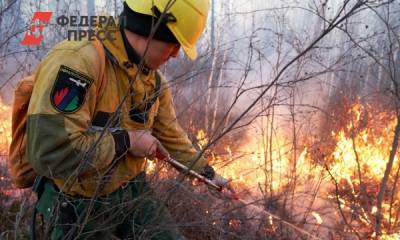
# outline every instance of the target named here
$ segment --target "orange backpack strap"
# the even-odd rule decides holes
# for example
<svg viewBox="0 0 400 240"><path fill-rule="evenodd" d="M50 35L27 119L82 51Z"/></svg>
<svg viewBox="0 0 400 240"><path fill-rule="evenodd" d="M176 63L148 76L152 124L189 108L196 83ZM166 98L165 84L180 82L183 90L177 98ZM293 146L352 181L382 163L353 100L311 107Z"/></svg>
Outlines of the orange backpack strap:
<svg viewBox="0 0 400 240"><path fill-rule="evenodd" d="M13 181L18 188L24 188L31 187L36 176L36 175L26 157L26 149L27 141L26 130L27 114L29 103L33 88L34 76L32 75L21 80L18 84L15 91L12 115L12 138L9 151L8 163L10 171L10 175Z"/></svg>
<svg viewBox="0 0 400 240"><path fill-rule="evenodd" d="M97 103L103 94L108 80L106 71L105 67L106 63L106 57L104 47L100 40L96 39L97 40L92 41L92 43L96 50L99 56L100 76L100 77L97 90Z"/></svg>

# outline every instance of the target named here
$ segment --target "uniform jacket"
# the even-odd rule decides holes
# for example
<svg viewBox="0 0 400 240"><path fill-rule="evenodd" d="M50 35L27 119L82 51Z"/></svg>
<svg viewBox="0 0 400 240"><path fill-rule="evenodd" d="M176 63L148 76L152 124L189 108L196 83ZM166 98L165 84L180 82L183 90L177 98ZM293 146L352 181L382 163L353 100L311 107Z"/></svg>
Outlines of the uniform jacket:
<svg viewBox="0 0 400 240"><path fill-rule="evenodd" d="M138 64L129 61L124 45L121 33L114 34L116 40L106 40L102 43L116 61L106 60L105 71L108 79L104 90L100 94L97 90L100 83L100 56L90 41L63 41L53 48L39 65L35 74L35 83L28 111L27 124L27 152L29 161L36 172L51 179L61 189L69 194L90 197L95 194L99 181L112 165L116 165L109 173L105 185L100 188L100 195L111 193L145 169L146 159L134 157L127 152L130 145L127 130L148 129L159 140L172 156L186 165L190 165L191 161L198 158L195 150L187 136L177 121L171 93L166 80L161 76L161 93L147 112L147 118L143 122L133 120L129 114L132 109L145 109L146 102L150 101L154 95L156 84L156 70L151 70L138 75ZM102 133L101 129L115 113L126 93L130 93L123 103L119 117L112 121L112 128ZM201 157L194 166L195 171L202 169L207 163ZM69 187L64 183L73 176L78 176ZM129 79L134 79L133 88L129 88Z"/></svg>

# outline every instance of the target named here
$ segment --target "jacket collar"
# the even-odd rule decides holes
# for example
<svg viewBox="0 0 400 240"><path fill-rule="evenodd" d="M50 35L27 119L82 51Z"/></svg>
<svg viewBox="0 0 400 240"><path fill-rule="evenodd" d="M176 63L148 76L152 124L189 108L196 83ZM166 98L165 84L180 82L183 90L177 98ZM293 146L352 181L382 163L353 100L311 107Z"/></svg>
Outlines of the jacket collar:
<svg viewBox="0 0 400 240"><path fill-rule="evenodd" d="M120 31L121 35L124 45L127 55L129 60L137 65L140 63L141 59L141 58L139 55L129 43L123 28L121 27L120 26Z"/></svg>
<svg viewBox="0 0 400 240"><path fill-rule="evenodd" d="M133 68L137 70L140 62L141 58L137 52L133 48L129 43L124 32L122 27L116 26L114 27L105 29L105 31L109 31L112 32L113 39L106 38L103 42L104 47L111 53L121 67L125 68L129 73L129 70ZM151 69L145 65L144 66L141 74L147 75L150 73Z"/></svg>

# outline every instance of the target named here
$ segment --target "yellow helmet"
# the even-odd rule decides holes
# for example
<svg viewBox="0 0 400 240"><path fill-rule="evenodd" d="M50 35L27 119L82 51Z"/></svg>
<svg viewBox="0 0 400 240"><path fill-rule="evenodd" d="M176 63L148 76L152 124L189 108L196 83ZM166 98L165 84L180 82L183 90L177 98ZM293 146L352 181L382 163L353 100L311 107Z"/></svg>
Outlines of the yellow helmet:
<svg viewBox="0 0 400 240"><path fill-rule="evenodd" d="M168 15L173 17L174 21L168 21L167 26L181 45L188 57L193 60L197 58L197 53L196 44L205 28L208 15L209 5L208 0L126 0L125 2L132 11L147 15L155 16L153 7L156 7L157 10L162 13L167 8Z"/></svg>

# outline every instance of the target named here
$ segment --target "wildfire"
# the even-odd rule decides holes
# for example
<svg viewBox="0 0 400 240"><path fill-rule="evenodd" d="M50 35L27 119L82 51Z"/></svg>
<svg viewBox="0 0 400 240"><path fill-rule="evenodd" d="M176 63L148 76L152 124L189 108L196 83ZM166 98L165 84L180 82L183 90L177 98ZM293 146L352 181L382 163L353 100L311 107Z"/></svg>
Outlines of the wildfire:
<svg viewBox="0 0 400 240"><path fill-rule="evenodd" d="M358 179L357 172L359 167L363 178L380 181L383 176L390 153L393 140L394 132L396 121L394 114L381 113L375 116L372 108L367 106L368 110L360 104L356 104L350 111L354 119L347 124L346 128L337 133L332 132L332 136L337 140L336 148L332 154L334 163L331 167L330 171L337 178L346 180L351 184L354 179ZM369 119L370 123L365 127L363 127L363 120L361 117L362 112L369 115L363 117ZM398 156L396 155L394 165L398 164Z"/></svg>
<svg viewBox="0 0 400 240"><path fill-rule="evenodd" d="M3 103L1 99L0 100L0 152L1 156L5 156L8 152L8 148L11 141L11 108Z"/></svg>
<svg viewBox="0 0 400 240"><path fill-rule="evenodd" d="M381 240L399 240L400 238L400 233L397 234L387 235L382 236Z"/></svg>
<svg viewBox="0 0 400 240"><path fill-rule="evenodd" d="M199 147L202 148L207 145L209 140L206 136L206 134L203 130L199 130L196 137L197 138Z"/></svg>
<svg viewBox="0 0 400 240"><path fill-rule="evenodd" d="M254 138L250 139L246 145L242 146L233 153L229 146L226 147L227 156L214 156L212 161L218 172L227 179L232 179L234 183L246 186L247 190L250 190L254 193L258 192L260 184L265 187L274 191L279 191L291 181L290 176L294 169L298 175L306 178L313 174L316 175L322 168L317 169L311 166L311 162L307 154L307 148L302 149L295 160L293 160L291 143L282 134L281 137L277 137L273 139L271 147L267 145L265 139L260 139Z"/></svg>
<svg viewBox="0 0 400 240"><path fill-rule="evenodd" d="M294 171L297 177L297 184L306 186L308 181L316 176L321 176L328 181L331 189L322 193L336 205L335 189L325 167L329 168L329 173L334 177L339 189L339 199L342 209L359 223L354 223L356 230L371 237L373 236L373 225L377 208L375 204L380 182L384 174L391 150L396 122L395 114L391 112L378 112L378 109L366 104L356 103L349 109L347 123L344 127L331 134L335 146L329 152L325 153L324 164L319 160L314 159L310 151L313 146L304 147L297 156L293 156L293 146L283 133L274 136L273 141L268 144L265 136L254 134L247 144L232 151L229 145L225 147L226 154L222 156L213 156L212 161L213 165L220 174L254 193L259 192L260 188L277 192L281 191L290 184ZM384 230L384 234L381 239L399 239L399 234L392 233L400 230L396 215L400 205L400 194L398 190L391 201L388 193L381 208L385 227L390 221L393 227L390 233ZM392 189L396 173L399 166L398 154L396 154L395 160L388 184L388 188ZM317 211L311 211L317 225L325 223L323 217ZM203 131L199 131L198 136L202 147L207 143L207 138Z"/></svg>
<svg viewBox="0 0 400 240"><path fill-rule="evenodd" d="M294 173L297 177L297 184L306 185L310 179L324 175L325 179L334 178L340 192L337 197L331 192L326 198L332 201L339 200L342 210L352 215L352 220L357 219L356 230L365 233L370 237L374 236L372 226L374 222L374 217L378 210L376 203L376 196L389 158L397 122L395 114L390 112L377 112L377 109L365 104L356 103L352 106L347 113L350 117L347 124L340 129L331 133L334 145L330 152L324 154L324 166L320 160L314 159L310 150L313 146L305 146L297 150L298 154L293 154L293 145L283 132L275 134L272 139L261 134L255 134L243 145L233 150L229 145L225 146L225 155L212 155L211 163L221 175L228 179L232 179L233 183L255 194L260 190L279 192L292 183ZM400 239L400 228L397 214L400 206L400 190L391 196L385 196L382 210L384 225L382 240L389 240ZM11 139L11 108L3 103L0 98L0 154L6 156ZM388 184L390 192L395 181L397 170L400 166L398 151L397 151ZM204 130L199 130L197 134L198 145L202 147L206 146L209 140ZM166 175L168 171L158 166L157 162L148 161L147 172L152 173L159 170ZM325 223L323 215L313 209L310 213L317 226ZM233 229L238 229L243 225L239 219L231 219L228 226ZM390 222L392 226L391 231L384 231ZM274 225L272 217L269 217L268 224ZM329 170L330 175L328 175L325 168ZM194 186L199 184L193 181ZM0 181L5 178L0 177ZM210 214L207 209L206 214Z"/></svg>
<svg viewBox="0 0 400 240"><path fill-rule="evenodd" d="M337 133L333 132L331 136L335 138L336 145L331 157L329 167L330 172L339 184L343 193L341 200L344 208L352 212L353 216L357 218L363 226L358 228L363 232L367 232L371 231L371 226L374 222L375 215L377 211L375 204L380 182L383 178L392 147L396 122L395 114L390 112L379 112L374 108L368 105L363 105L357 102L349 111L350 120L348 124L341 130ZM396 213L400 204L400 193L398 192L391 198L387 192L382 208L382 212L385 226L391 223L396 225ZM398 151L394 159L393 169L389 178L388 185L388 190L392 190L397 168L399 168ZM387 234L381 239L396 239Z"/></svg>

